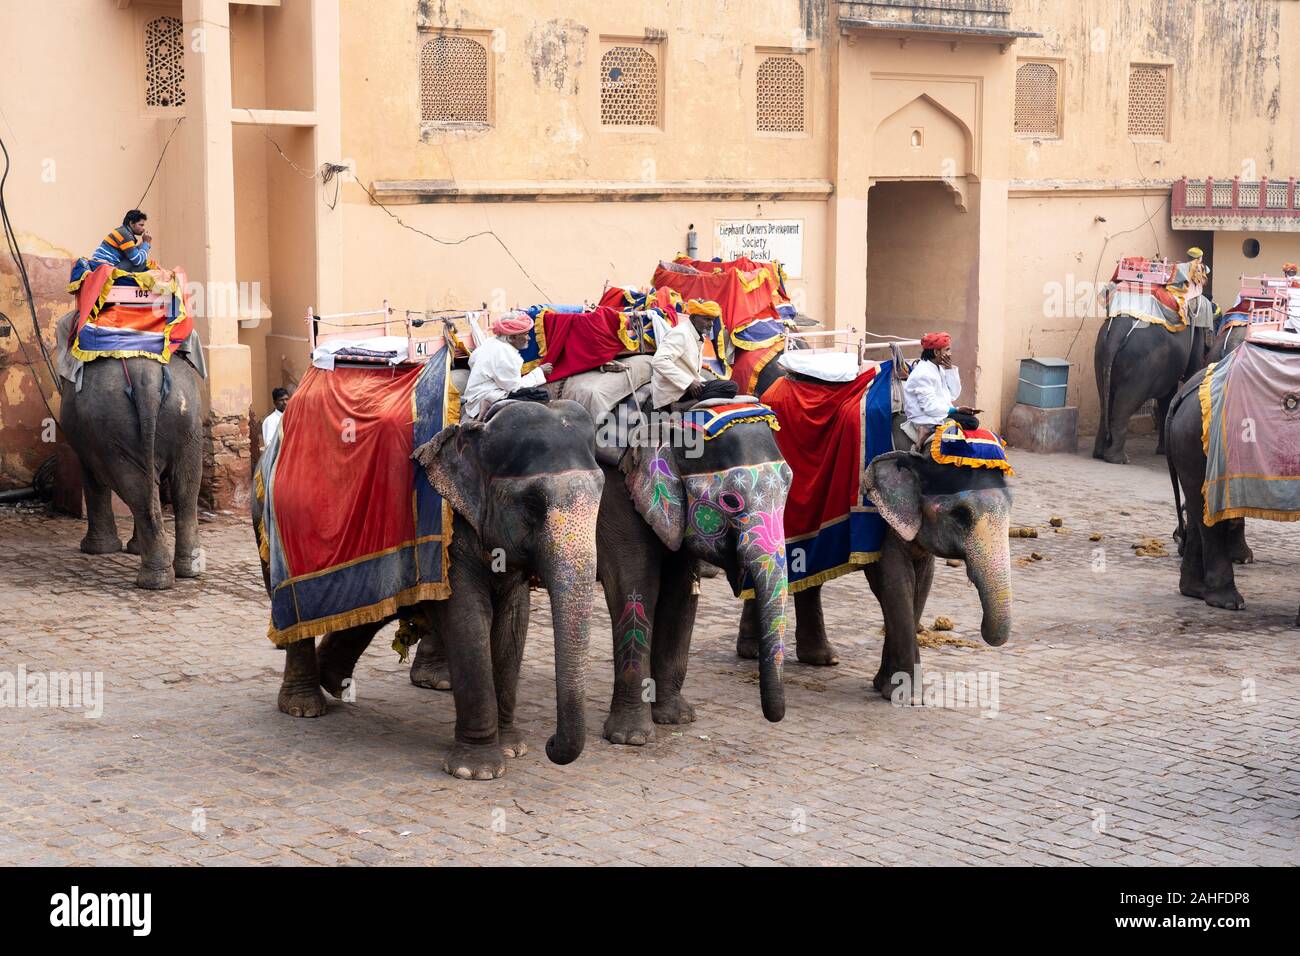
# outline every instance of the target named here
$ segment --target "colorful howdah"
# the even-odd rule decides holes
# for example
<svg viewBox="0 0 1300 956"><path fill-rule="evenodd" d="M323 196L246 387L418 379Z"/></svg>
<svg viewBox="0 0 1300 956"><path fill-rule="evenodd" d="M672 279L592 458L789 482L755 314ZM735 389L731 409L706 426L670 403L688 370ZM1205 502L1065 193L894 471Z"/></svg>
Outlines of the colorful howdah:
<svg viewBox="0 0 1300 956"><path fill-rule="evenodd" d="M459 397L450 382L450 349L445 345L423 365L378 368L336 367L332 372L309 367L285 412L278 430L259 463L255 483L263 517L259 545L270 570L272 602L269 638L279 646L335 630L381 620L418 601L444 599L451 595L448 576L452 513L410 454L459 417Z"/></svg>
<svg viewBox="0 0 1300 956"><path fill-rule="evenodd" d="M778 307L789 302L784 285L784 273L779 263L759 262L743 258L725 262L700 261L680 256L672 263L659 265L654 274L653 285L656 289L673 289L685 300L696 299L718 303L722 325L736 347L743 349L760 349L778 339L782 332Z"/></svg>
<svg viewBox="0 0 1300 956"><path fill-rule="evenodd" d="M986 429L963 430L957 422L949 420L936 428L930 443L931 456L937 463L979 468L989 468L1003 471L1009 475L1014 474L1005 452L1005 444L997 435Z"/></svg>
<svg viewBox="0 0 1300 956"><path fill-rule="evenodd" d="M874 505L860 493L861 473L873 458L892 450L891 390L892 362L886 362L861 374L855 381L836 385L780 377L763 396L775 412L781 427L775 439L794 475L783 515L789 583L792 592L819 585L878 559L886 528Z"/></svg>
<svg viewBox="0 0 1300 956"><path fill-rule="evenodd" d="M169 274L161 271L129 272L104 264L93 268L82 258L74 266L67 291L76 297L78 315L70 330L68 345L73 356L83 362L101 358L124 358L146 357L165 363L194 330L185 298L186 274L178 268Z"/></svg>
<svg viewBox="0 0 1300 956"><path fill-rule="evenodd" d="M621 355L640 351L641 346L636 326L630 323L628 314L601 305L588 313L577 306L548 306L533 306L523 311L532 317L534 323L527 346L522 351L525 373L546 361L555 366L547 381L553 381L595 369Z"/></svg>
<svg viewBox="0 0 1300 956"><path fill-rule="evenodd" d="M1268 347L1248 341L1208 368L1198 390L1202 416L1202 443L1207 461L1204 489L1204 521L1207 526L1228 518L1249 517L1283 521L1300 521L1300 351Z"/></svg>
<svg viewBox="0 0 1300 956"><path fill-rule="evenodd" d="M736 424L752 422L765 422L775 431L781 430L776 416L770 407L758 402L740 402L688 410L683 415L683 426L701 431L706 441L711 440Z"/></svg>

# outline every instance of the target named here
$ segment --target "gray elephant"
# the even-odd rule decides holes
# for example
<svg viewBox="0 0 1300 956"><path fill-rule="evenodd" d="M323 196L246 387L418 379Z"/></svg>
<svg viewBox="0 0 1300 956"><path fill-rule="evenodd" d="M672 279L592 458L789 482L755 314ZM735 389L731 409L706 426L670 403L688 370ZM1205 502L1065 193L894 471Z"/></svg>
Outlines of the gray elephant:
<svg viewBox="0 0 1300 956"><path fill-rule="evenodd" d="M579 757L585 742L585 664L596 569L596 522L604 479L593 457L594 427L587 411L573 402L559 401L548 406L527 402L502 402L487 423L470 422L446 428L415 452L432 485L453 509L448 600L423 602L417 607L446 654L456 709L455 739L444 763L446 772L464 779L493 779L505 773L505 758L523 755L527 748L514 722L516 693L529 615L529 580L535 576L549 592L555 647L557 729L545 746L548 758L563 765ZM321 687L338 697L370 640L392 617L323 636L318 648L310 637L288 645L278 708L292 716L315 717L326 711ZM254 524L260 526L261 507L254 505Z"/></svg>
<svg viewBox="0 0 1300 956"><path fill-rule="evenodd" d="M888 699L900 683L913 679L920 660L916 636L932 582L935 556L964 560L968 577L977 588L983 609L981 636L990 646L1002 646L1010 637L1012 600L1008 532L1011 494L1002 471L940 464L925 456L898 451L876 456L862 473L861 490L874 502L888 526L879 559L862 569L882 611L886 628L881 663L872 686ZM826 637L821 602L821 585L794 594L797 658L805 663L835 664L839 658ZM742 616L736 653L747 658L754 654L754 610L747 601Z"/></svg>
<svg viewBox="0 0 1300 956"><path fill-rule="evenodd" d="M197 530L197 506L202 470L202 401L199 372L179 353L166 366L151 358L98 358L80 368L81 385L60 376L61 399L60 424L81 465L89 528L79 547L88 555L123 551L113 513L111 495L114 491L131 510L135 529L124 550L142 557L135 584L143 589L171 588L176 578L198 577L202 569ZM168 549L159 494L159 480L166 482L175 518L175 549Z"/></svg>
<svg viewBox="0 0 1300 956"><path fill-rule="evenodd" d="M1157 454L1164 454L1164 425L1169 405L1180 383L1204 365L1206 330L1189 326L1173 333L1160 325L1145 323L1131 315L1122 315L1103 321L1094 350L1095 373L1100 404L1100 416L1093 457L1113 463L1125 464L1129 461L1125 449L1130 419L1147 400L1156 399Z"/></svg>
<svg viewBox="0 0 1300 956"><path fill-rule="evenodd" d="M739 422L706 442L682 443L680 431L670 431L666 440L632 444L620 468L604 464L605 482L598 523L598 569L613 627L615 677L610 711L602 733L612 743L639 746L655 739L655 724L682 724L695 720L694 707L682 696L690 641L698 603L695 584L697 563L702 560L722 568L736 593L753 587L755 652L760 662L760 695L764 716L775 723L785 715L782 673L788 592L782 518L791 475L765 422Z"/></svg>

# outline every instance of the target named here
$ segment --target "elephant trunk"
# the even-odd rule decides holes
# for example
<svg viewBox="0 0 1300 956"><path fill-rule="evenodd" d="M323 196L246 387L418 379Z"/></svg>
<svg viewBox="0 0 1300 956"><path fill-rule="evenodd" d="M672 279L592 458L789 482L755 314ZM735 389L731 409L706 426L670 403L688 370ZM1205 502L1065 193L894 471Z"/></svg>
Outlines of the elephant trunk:
<svg viewBox="0 0 1300 956"><path fill-rule="evenodd" d="M978 520L967 539L966 556L967 575L978 590L982 607L981 634L987 645L1000 646L1010 638L1012 617L1012 594L1010 582L1010 553L1008 535L1008 515L1004 512L986 514Z"/></svg>
<svg viewBox="0 0 1300 956"><path fill-rule="evenodd" d="M588 506L553 511L546 522L542 537L543 544L539 562L539 575L549 594L554 640L556 689L556 732L546 743L546 755L554 764L572 763L582 752L585 742L585 671L596 568L595 518L599 497L598 493Z"/></svg>
<svg viewBox="0 0 1300 956"><path fill-rule="evenodd" d="M785 650L785 636L787 620L788 586L784 552L784 542L781 538L781 549L775 552L755 547L746 549L742 540L742 567L754 587L754 598L759 628L760 695L763 713L767 721L778 722L784 718L785 702L782 673Z"/></svg>

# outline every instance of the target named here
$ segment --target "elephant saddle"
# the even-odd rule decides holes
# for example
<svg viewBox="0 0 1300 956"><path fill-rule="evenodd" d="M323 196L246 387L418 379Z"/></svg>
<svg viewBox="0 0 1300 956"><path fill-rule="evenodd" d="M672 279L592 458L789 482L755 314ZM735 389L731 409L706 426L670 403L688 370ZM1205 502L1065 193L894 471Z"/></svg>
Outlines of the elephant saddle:
<svg viewBox="0 0 1300 956"><path fill-rule="evenodd" d="M1209 366L1197 391L1202 413L1202 444L1207 461L1203 491L1205 524L1210 525L1227 518L1250 517L1284 521L1300 521L1300 351L1247 341L1219 362Z"/></svg>
<svg viewBox="0 0 1300 956"><path fill-rule="evenodd" d="M194 330L186 293L187 280L184 270L129 272L104 264L92 269L83 258L75 264L67 291L76 298L77 317L71 325L66 346L73 357L83 362L101 358L123 358L146 357L166 364Z"/></svg>

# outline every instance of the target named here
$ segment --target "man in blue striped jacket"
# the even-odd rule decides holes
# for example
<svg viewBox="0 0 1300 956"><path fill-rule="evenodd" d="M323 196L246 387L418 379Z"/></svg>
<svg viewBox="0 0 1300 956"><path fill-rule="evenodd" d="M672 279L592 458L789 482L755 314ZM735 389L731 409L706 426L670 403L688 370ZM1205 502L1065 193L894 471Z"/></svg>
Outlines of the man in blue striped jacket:
<svg viewBox="0 0 1300 956"><path fill-rule="evenodd" d="M124 271L139 272L147 271L152 238L147 231L147 215L136 208L125 213L122 226L111 231L98 246L89 260L92 268L107 264Z"/></svg>

